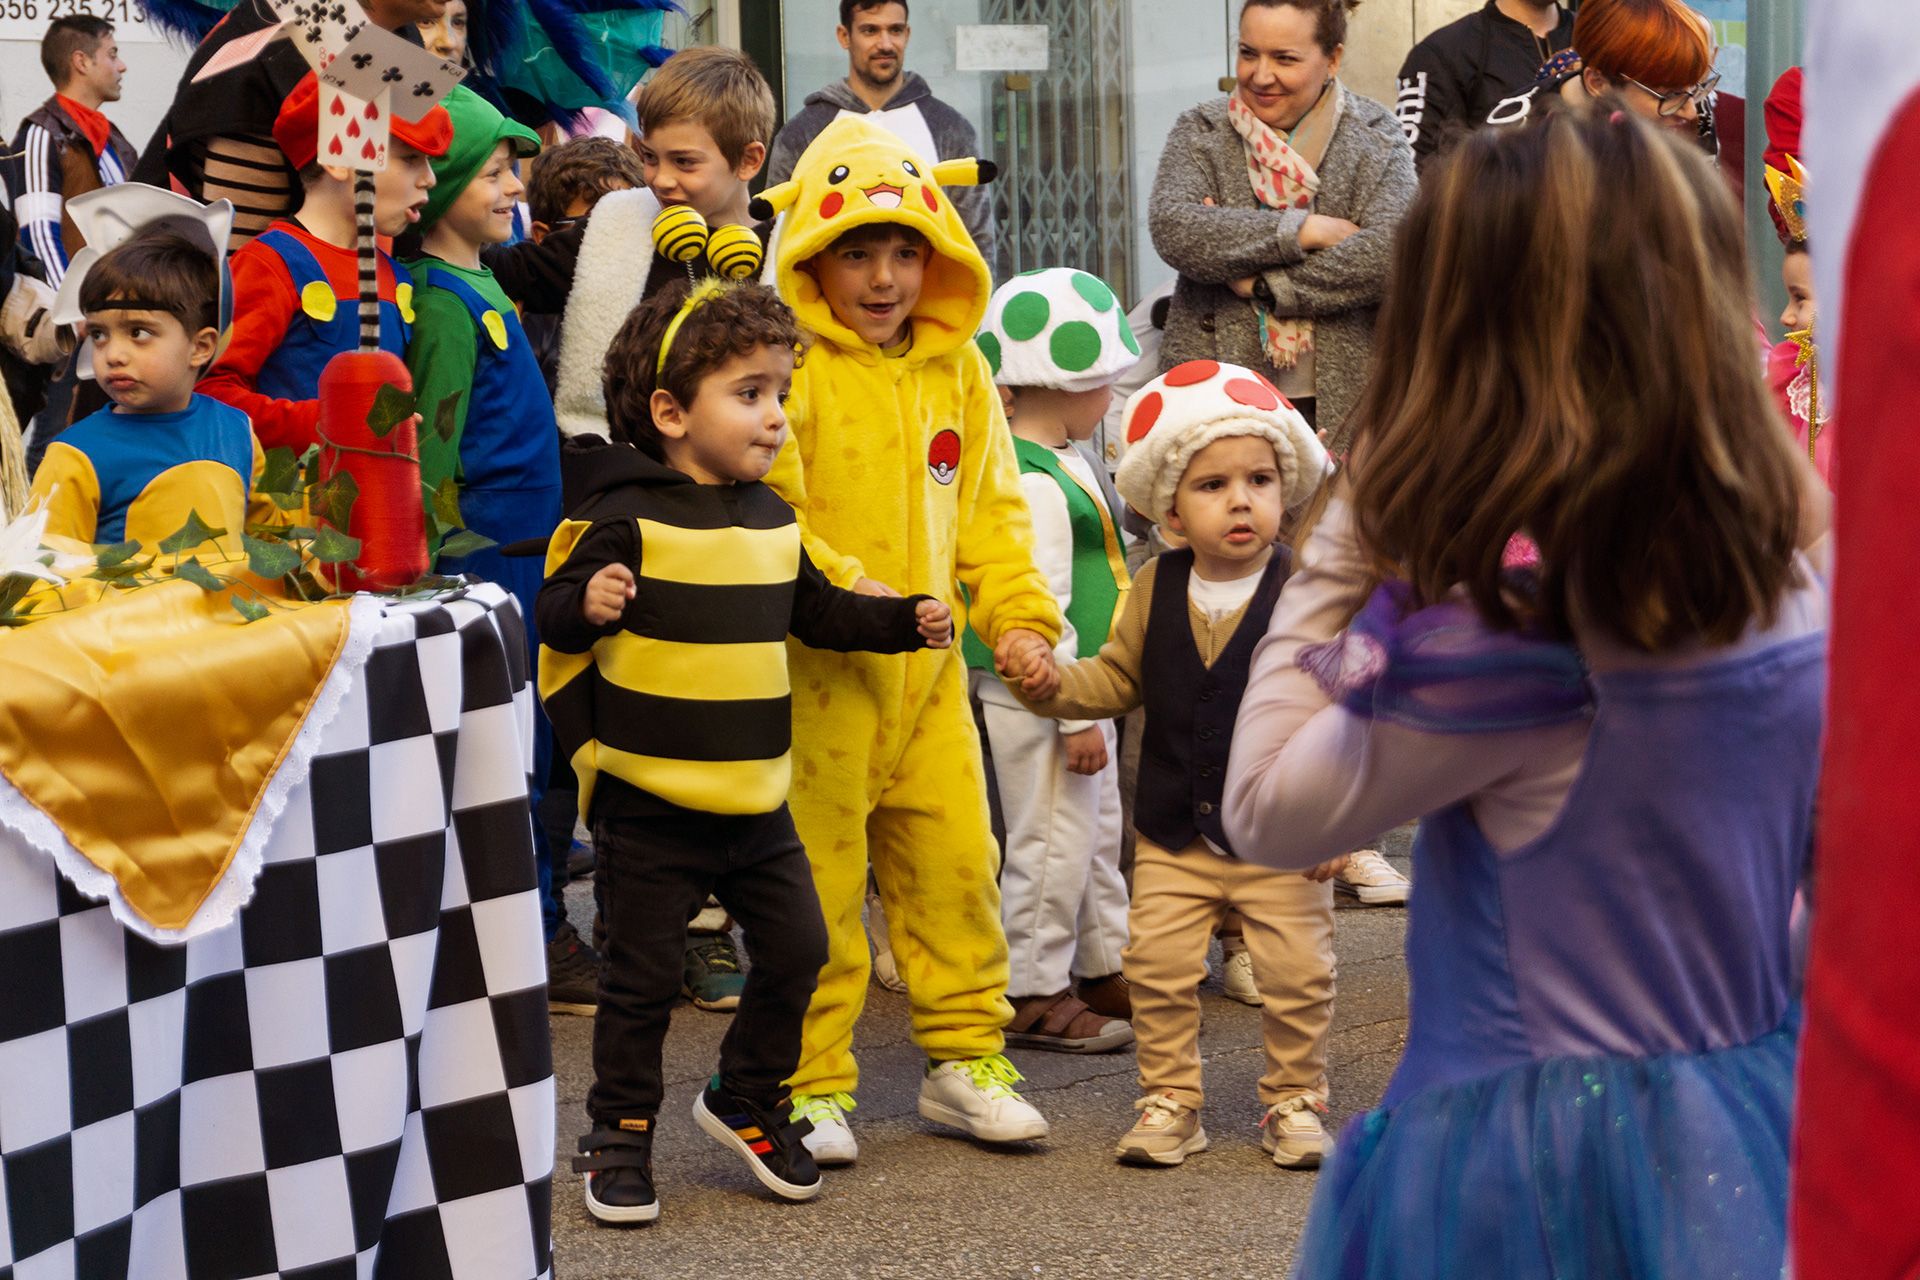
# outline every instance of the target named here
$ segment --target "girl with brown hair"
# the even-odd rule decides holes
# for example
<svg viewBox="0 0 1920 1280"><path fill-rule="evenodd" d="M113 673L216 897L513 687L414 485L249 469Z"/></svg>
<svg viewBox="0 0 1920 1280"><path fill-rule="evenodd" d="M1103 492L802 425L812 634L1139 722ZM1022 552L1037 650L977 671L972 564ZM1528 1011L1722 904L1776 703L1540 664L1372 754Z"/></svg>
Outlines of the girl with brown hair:
<svg viewBox="0 0 1920 1280"><path fill-rule="evenodd" d="M1225 791L1226 832L1245 856L1285 870L1309 867L1364 834L1422 816L1407 943L1413 1000L1406 1050L1382 1104L1342 1133L1299 1255L1301 1277L1716 1277L1780 1273L1796 1016L1789 994L1788 916L1808 840L1822 726L1827 599L1801 509L1820 488L1780 423L1752 354L1750 295L1735 204L1699 155L1625 112L1563 113L1535 129L1471 135L1427 186L1404 226L1348 483L1312 534L1253 666ZM1539 547L1536 568L1510 570L1508 548L1523 536Z"/></svg>

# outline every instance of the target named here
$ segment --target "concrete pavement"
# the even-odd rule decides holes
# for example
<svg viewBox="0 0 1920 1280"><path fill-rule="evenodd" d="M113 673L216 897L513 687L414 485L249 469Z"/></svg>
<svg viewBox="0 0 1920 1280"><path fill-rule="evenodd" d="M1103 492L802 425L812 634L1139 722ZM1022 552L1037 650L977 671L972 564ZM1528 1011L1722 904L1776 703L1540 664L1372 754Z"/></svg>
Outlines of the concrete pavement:
<svg viewBox="0 0 1920 1280"><path fill-rule="evenodd" d="M1015 1051L1010 1055L1027 1079L1023 1089L1052 1122L1051 1139L1027 1149L990 1150L924 1122L914 1108L923 1060L909 1041L906 1000L873 985L855 1041L864 1074L853 1121L862 1156L856 1166L827 1173L827 1189L812 1203L788 1206L765 1194L737 1158L698 1132L687 1113L713 1066L729 1017L680 1007L666 1046L667 1097L655 1143L655 1175L664 1211L656 1224L630 1231L598 1228L587 1215L568 1161L585 1126L583 1102L590 1080L591 1018L552 1019L560 1111L553 1235L559 1280L698 1277L872 1277L877 1278L1282 1277L1290 1264L1316 1179L1278 1169L1258 1147L1259 1010L1226 999L1211 979L1202 991L1210 1150L1176 1169L1146 1170L1116 1165L1110 1147L1132 1122L1136 1089L1132 1052L1082 1056ZM1343 897L1337 917L1338 991L1330 1064L1333 1128L1378 1100L1404 1041L1406 986L1402 949L1404 910L1357 907ZM576 884L568 904L584 936L590 923L590 896ZM1406 871L1407 832L1389 838L1386 852Z"/></svg>

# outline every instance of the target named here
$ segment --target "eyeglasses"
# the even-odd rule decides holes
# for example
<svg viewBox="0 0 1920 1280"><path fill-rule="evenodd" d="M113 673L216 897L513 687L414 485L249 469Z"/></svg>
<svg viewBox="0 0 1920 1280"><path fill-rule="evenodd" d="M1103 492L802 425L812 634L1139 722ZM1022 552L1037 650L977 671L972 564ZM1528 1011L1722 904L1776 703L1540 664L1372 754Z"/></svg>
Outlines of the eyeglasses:
<svg viewBox="0 0 1920 1280"><path fill-rule="evenodd" d="M1702 110L1722 79L1720 73L1714 73L1697 85L1664 93L1657 91L1629 76L1621 75L1621 79L1647 93L1658 101L1657 114L1662 117L1673 117L1678 115L1690 104L1697 110Z"/></svg>

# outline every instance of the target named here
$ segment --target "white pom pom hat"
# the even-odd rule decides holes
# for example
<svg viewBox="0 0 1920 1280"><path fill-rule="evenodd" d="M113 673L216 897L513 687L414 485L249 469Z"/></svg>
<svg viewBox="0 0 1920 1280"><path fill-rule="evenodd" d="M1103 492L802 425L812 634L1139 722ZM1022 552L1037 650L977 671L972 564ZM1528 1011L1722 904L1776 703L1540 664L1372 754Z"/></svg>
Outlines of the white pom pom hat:
<svg viewBox="0 0 1920 1280"><path fill-rule="evenodd" d="M1089 273L1069 268L1046 268L1026 272L1007 281L994 292L976 342L987 358L998 386L1047 388L1070 392L1089 391L1112 383L1138 363L1142 352L1124 309L1109 285Z"/></svg>
<svg viewBox="0 0 1920 1280"><path fill-rule="evenodd" d="M1182 363L1142 387L1128 401L1123 424L1128 448L1115 477L1116 489L1131 506L1157 523L1165 523L1180 481L1194 456L1214 441L1237 436L1258 436L1271 443L1281 475L1283 505L1291 509L1311 496L1333 468L1327 452L1303 417L1265 377L1242 366L1205 359Z"/></svg>

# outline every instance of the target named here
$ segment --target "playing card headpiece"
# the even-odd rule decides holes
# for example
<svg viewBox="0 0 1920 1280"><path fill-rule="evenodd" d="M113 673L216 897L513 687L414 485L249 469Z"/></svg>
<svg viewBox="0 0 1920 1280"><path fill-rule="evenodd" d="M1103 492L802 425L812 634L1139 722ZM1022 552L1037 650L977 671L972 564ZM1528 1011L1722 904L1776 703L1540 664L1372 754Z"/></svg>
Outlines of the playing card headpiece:
<svg viewBox="0 0 1920 1280"><path fill-rule="evenodd" d="M299 170L316 161L347 167L349 160L343 156L324 156L320 154L320 90L317 76L310 72L294 88L283 103L272 129L273 137L294 169ZM390 121L392 138L435 158L445 155L453 141L453 125L445 108L437 105L414 122L406 121L396 110Z"/></svg>
<svg viewBox="0 0 1920 1280"><path fill-rule="evenodd" d="M139 232L161 228L177 232L210 255L218 266L216 325L220 335L215 357L225 346L231 330L233 286L227 264L227 251L234 215L233 205L224 199L206 205L174 192L140 183L124 183L91 191L65 201L65 214L85 239L85 245L72 259L55 300L51 318L58 324L73 325L85 320L80 301L85 279L100 258ZM87 346L80 347L82 376L92 376ZM122 305L136 305L141 299L126 299Z"/></svg>
<svg viewBox="0 0 1920 1280"><path fill-rule="evenodd" d="M1128 400L1124 420L1128 449L1114 480L1118 491L1127 503L1156 523L1163 523L1173 506L1178 485L1196 454L1217 440L1239 436L1257 436L1272 446L1280 472L1282 501L1290 509L1311 496L1330 470L1328 454L1303 416L1263 375L1240 366L1209 359L1182 363L1145 385Z"/></svg>

